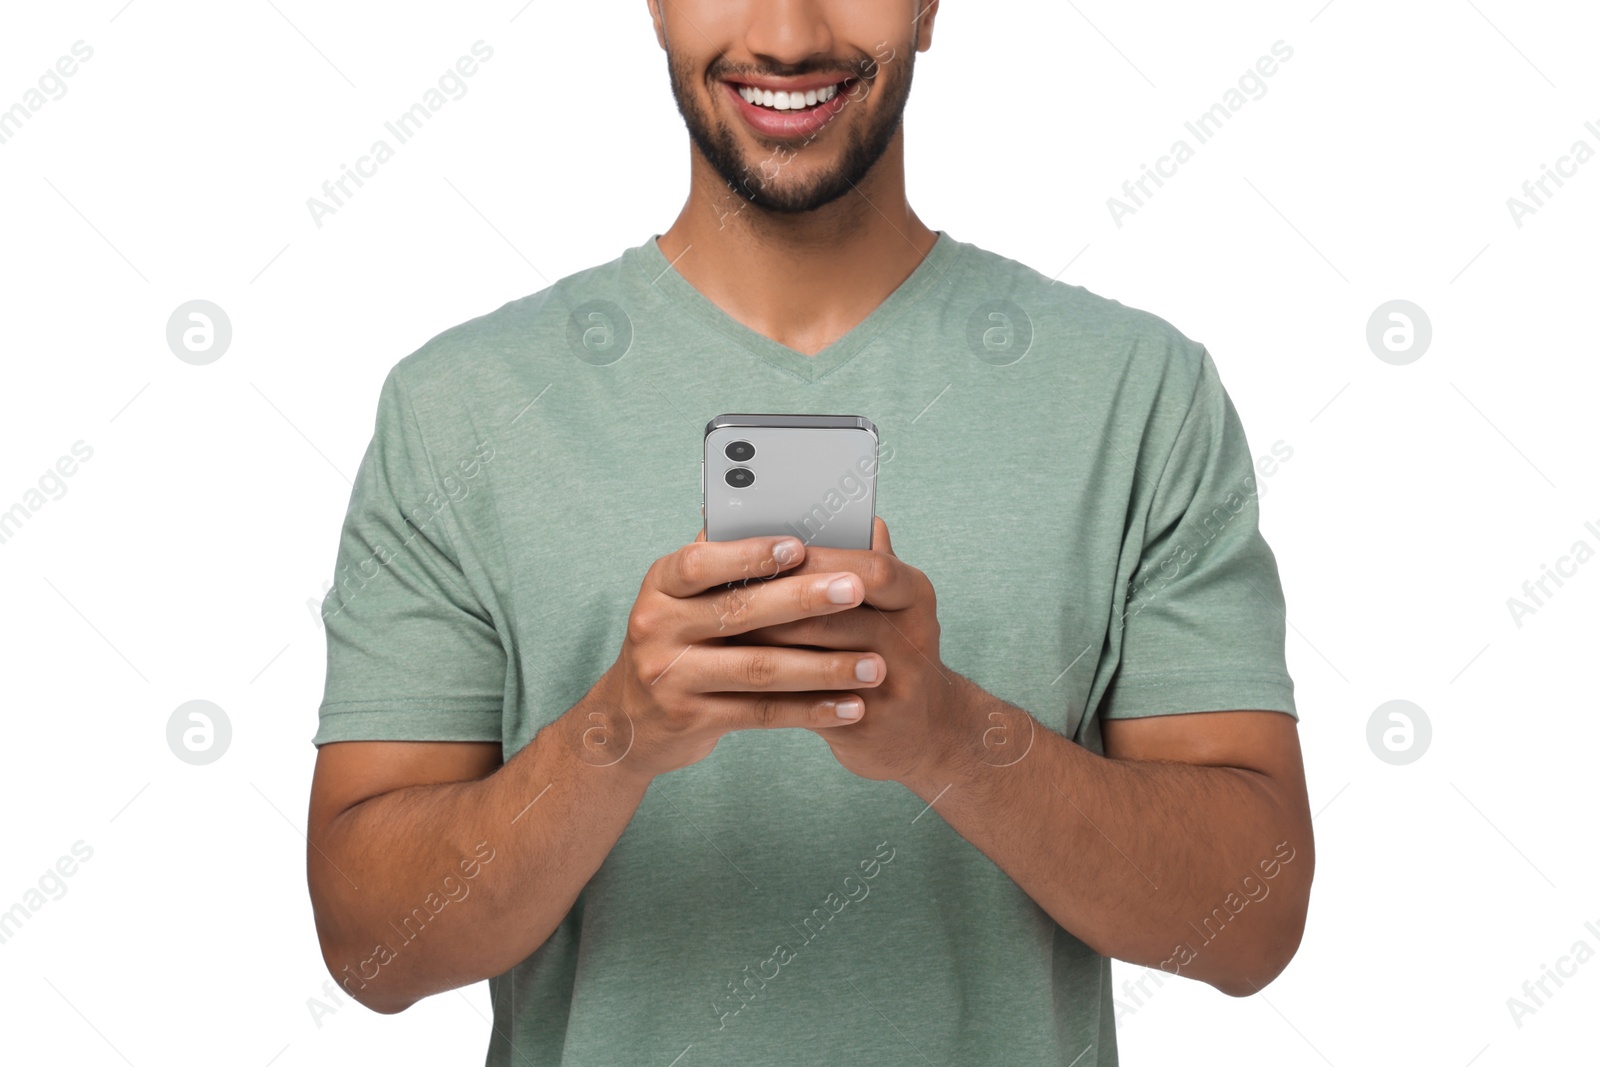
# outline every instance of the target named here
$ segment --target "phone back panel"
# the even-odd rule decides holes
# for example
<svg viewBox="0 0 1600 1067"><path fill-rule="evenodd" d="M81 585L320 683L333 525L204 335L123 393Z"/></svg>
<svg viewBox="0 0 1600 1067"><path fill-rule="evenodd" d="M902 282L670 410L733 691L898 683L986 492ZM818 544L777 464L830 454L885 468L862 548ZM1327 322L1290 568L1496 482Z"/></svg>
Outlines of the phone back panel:
<svg viewBox="0 0 1600 1067"><path fill-rule="evenodd" d="M716 425L738 416L724 416L715 421L705 440L703 476L705 530L708 541L723 541L755 536L792 534L807 545L870 549L875 509L875 485L877 469L877 437L867 421L846 417L795 417L819 419L830 418L863 422L865 426ZM755 474L752 484L737 488L727 482L727 471L741 467ZM754 455L740 462L727 457L727 445L743 441L754 447ZM782 416L750 416L767 422Z"/></svg>

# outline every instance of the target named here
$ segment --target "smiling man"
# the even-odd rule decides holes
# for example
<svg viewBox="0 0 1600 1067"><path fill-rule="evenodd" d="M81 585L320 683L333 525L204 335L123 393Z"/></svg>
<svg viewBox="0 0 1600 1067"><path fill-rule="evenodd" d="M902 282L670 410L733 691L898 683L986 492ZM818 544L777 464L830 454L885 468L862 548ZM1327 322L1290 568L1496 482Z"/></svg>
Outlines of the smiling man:
<svg viewBox="0 0 1600 1067"><path fill-rule="evenodd" d="M349 994L380 1013L487 978L494 1009L489 1064L1116 1064L1112 957L1249 995L1273 980L1298 949L1315 865L1276 560L1259 533L1255 461L1209 352L1167 323L925 226L906 202L902 121L916 55L931 47L937 5L903 0L662 0L649 8L689 136L690 195L674 224L611 260L440 334L391 368L339 541L335 583L324 602L329 657L309 818L308 878L324 960ZM778 536L711 544L693 533L701 428L727 411L865 414L883 433L872 549L829 549Z"/></svg>

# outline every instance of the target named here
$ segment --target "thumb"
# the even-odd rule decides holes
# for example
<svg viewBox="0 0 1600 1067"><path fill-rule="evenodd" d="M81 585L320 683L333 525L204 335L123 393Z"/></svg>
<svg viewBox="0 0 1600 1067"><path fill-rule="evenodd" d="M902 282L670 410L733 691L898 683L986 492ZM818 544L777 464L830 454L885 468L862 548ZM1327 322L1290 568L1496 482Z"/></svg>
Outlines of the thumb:
<svg viewBox="0 0 1600 1067"><path fill-rule="evenodd" d="M887 525L881 517L874 516L874 529L871 550L884 552L890 555L895 555L889 533Z"/></svg>

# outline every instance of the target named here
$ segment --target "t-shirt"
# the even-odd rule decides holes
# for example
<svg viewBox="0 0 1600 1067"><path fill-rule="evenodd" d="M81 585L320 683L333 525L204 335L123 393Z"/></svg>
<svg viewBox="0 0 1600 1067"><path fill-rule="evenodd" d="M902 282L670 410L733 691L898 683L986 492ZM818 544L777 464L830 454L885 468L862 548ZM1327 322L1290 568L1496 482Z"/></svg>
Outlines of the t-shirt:
<svg viewBox="0 0 1600 1067"><path fill-rule="evenodd" d="M694 539L700 527L700 463L706 422L728 411L866 415L881 432L877 503L899 558L925 572L936 589L943 664L1098 754L1103 719L1257 708L1296 715L1284 654L1285 610L1274 556L1260 534L1253 454L1209 352L1166 322L940 232L928 256L872 313L837 341L809 357L744 326L693 287L650 238L619 256L438 334L388 373L339 542L335 583L323 603L329 660L316 744L359 739L499 741L507 760L573 705L616 659L642 578L651 562ZM493 979L489 1065L1028 1064L1092 1067L1117 1063L1110 963L1053 920L995 864L903 785L855 777L810 730L733 731L702 762L655 778L623 834L548 941L510 971Z"/></svg>

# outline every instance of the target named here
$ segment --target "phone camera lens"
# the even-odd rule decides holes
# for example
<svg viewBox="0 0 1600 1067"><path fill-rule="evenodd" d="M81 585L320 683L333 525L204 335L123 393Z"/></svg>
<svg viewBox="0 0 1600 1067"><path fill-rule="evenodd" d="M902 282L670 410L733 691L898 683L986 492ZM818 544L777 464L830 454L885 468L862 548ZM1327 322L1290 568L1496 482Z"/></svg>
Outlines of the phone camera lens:
<svg viewBox="0 0 1600 1067"><path fill-rule="evenodd" d="M753 445L746 441L733 441L726 446L725 451L727 458L737 463L744 463L753 458L755 451Z"/></svg>
<svg viewBox="0 0 1600 1067"><path fill-rule="evenodd" d="M746 467L736 467L726 471L725 480L731 487L738 489L746 488L753 484L755 477L754 473Z"/></svg>

